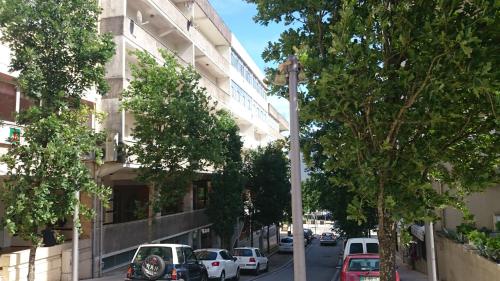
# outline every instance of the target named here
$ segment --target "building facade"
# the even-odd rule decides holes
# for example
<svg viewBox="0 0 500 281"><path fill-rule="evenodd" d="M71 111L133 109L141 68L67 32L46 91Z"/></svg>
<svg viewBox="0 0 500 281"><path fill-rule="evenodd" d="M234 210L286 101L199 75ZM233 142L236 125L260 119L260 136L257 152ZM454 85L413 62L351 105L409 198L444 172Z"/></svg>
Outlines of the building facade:
<svg viewBox="0 0 500 281"><path fill-rule="evenodd" d="M152 188L137 179L139 165L122 153L124 147L133 143L134 116L120 108L121 93L131 82L131 66L137 61L131 51L144 49L161 62L160 48L174 55L181 65L194 67L201 76L200 84L207 89L207 93L217 102L217 106L230 112L237 122L245 148L255 148L282 137L281 132L288 130L288 123L267 100L263 74L207 0L101 0L102 12L99 25L100 33L110 32L116 45L116 53L106 67L106 77L111 89L104 97L89 93L85 99L87 104L106 114L105 121L92 124L95 129L106 132L105 163L93 174L98 181L112 188L113 194L107 208L92 198L81 198L98 211L94 221L84 224L84 237L91 238L92 268L93 277L126 264L140 244L149 241L191 244L194 248L216 245L218 240L210 228L211 224L204 212L207 202L207 194L211 187L210 174L200 174L189 188L184 199L171 209L156 213L147 204L152 198ZM0 44L0 118L5 123L0 129L0 154L10 147L8 137L22 129L15 124L12 113L21 110L30 104L29 100L24 98L16 85L16 73L9 73L8 68L10 59L8 47ZM24 244L0 230L0 248ZM0 166L0 177L5 174L5 167Z"/></svg>

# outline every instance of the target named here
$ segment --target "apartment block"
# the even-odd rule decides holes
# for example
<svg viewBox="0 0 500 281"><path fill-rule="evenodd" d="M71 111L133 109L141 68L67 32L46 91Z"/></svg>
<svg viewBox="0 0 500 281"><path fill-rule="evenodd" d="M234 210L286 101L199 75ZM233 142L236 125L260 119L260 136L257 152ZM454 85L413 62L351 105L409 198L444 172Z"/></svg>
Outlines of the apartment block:
<svg viewBox="0 0 500 281"><path fill-rule="evenodd" d="M201 76L201 85L207 89L207 93L217 102L217 106L230 112L238 124L245 148L254 148L282 137L281 133L289 129L288 121L268 102L262 72L207 0L100 0L103 10L100 20L100 33L110 32L116 45L116 53L107 66L106 78L111 90L103 97L90 92L85 99L89 105L106 114L105 120L101 123L93 123L94 129L106 132L105 163L94 174L98 181L112 188L113 193L109 207L104 208L101 202L87 198L81 198L97 210L98 217L84 225L84 237L91 239L92 275L97 276L129 262L137 246L148 241L191 244L195 248L217 245L219 239L210 228L211 224L204 212L207 202L207 194L211 188L210 173L200 173L188 190L184 199L171 209L156 213L147 204L153 197L151 186L138 180L138 164L130 157L123 153L123 148L133 143L134 116L120 107L121 92L127 88L131 80L131 65L137 62L132 52L136 50L145 50L162 62L159 48L173 54L181 65L194 67ZM16 73L9 72L8 67L10 59L8 47L0 45L0 117L5 123L0 129L0 154L10 146L8 138L23 129L15 124L12 113L31 105L16 85ZM26 244L0 231L0 248ZM0 166L0 178L6 174L5 167ZM148 214L154 216L153 221L147 219Z"/></svg>

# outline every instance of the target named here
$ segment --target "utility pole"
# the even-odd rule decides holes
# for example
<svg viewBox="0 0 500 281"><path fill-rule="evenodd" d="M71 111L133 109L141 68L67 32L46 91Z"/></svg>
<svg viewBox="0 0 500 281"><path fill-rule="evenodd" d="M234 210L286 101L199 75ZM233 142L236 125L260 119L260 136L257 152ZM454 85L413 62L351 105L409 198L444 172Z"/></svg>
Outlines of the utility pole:
<svg viewBox="0 0 500 281"><path fill-rule="evenodd" d="M303 215L302 208L301 183L300 174L300 152L299 135L298 112L297 92L299 68L299 64L296 56L293 55L288 57L288 60L286 64L286 72L288 76L290 111L290 138L291 180L292 206L293 238L294 280L297 281L306 281L306 277L304 239L302 215Z"/></svg>
<svg viewBox="0 0 500 281"><path fill-rule="evenodd" d="M73 219L73 230L72 253L72 281L78 281L79 274L78 270L79 258L79 226L78 228L79 220L79 208L80 192L76 190L75 195L76 201Z"/></svg>
<svg viewBox="0 0 500 281"><path fill-rule="evenodd" d="M427 271L428 281L437 281L436 264L435 250L434 239L433 222L429 222L425 224L425 240L426 244L427 262Z"/></svg>

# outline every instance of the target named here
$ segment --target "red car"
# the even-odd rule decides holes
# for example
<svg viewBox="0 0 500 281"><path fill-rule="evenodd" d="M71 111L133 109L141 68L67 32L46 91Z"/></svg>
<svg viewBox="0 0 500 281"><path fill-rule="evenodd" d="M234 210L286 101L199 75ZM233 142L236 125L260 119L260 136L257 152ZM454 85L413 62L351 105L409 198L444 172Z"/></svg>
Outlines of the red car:
<svg viewBox="0 0 500 281"><path fill-rule="evenodd" d="M355 254L349 255L345 258L342 268L340 281L380 281L379 275L380 276L379 270L380 262L380 258L378 254ZM396 281L400 281L399 274L400 273L396 272Z"/></svg>

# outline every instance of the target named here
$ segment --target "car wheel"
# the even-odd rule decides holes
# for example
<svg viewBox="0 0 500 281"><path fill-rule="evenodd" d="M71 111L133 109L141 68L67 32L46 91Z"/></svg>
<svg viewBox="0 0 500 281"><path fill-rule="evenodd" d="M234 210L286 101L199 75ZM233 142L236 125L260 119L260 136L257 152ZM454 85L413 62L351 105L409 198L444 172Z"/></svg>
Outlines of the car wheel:
<svg viewBox="0 0 500 281"><path fill-rule="evenodd" d="M159 278L164 274L165 268L165 263L163 259L159 256L155 255L151 255L147 257L146 257L143 262L141 266L142 272L144 276L151 280L155 280Z"/></svg>
<svg viewBox="0 0 500 281"><path fill-rule="evenodd" d="M254 275L257 275L255 276L259 275L260 271L260 266L258 263L254 272Z"/></svg>
<svg viewBox="0 0 500 281"><path fill-rule="evenodd" d="M221 275L219 279L221 281L225 281L225 272L223 271L222 270Z"/></svg>
<svg viewBox="0 0 500 281"><path fill-rule="evenodd" d="M234 278L235 281L239 281L240 277L240 270L238 267L236 274L236 276Z"/></svg>

